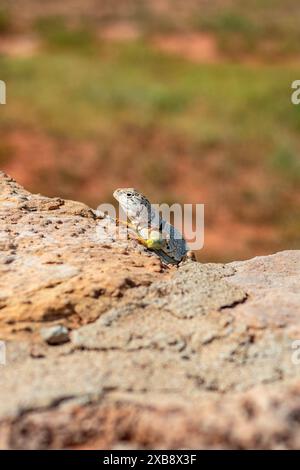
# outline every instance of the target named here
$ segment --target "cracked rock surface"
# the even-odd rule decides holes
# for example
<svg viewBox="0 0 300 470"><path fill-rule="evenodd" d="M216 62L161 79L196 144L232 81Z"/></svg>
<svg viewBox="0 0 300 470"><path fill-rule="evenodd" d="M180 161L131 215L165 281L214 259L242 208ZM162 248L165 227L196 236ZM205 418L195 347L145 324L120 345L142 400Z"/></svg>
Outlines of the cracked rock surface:
<svg viewBox="0 0 300 470"><path fill-rule="evenodd" d="M189 261L176 268L165 268L157 256L138 244L131 234L128 239L113 232L112 222L80 203L30 194L9 177L0 172L0 339L6 343L6 365L0 365L0 448L27 449L74 448L300 448L300 358L295 341L300 338L300 251L287 251L246 261L227 264L205 264ZM47 344L40 331L57 326L67 329L70 341L55 345Z"/></svg>

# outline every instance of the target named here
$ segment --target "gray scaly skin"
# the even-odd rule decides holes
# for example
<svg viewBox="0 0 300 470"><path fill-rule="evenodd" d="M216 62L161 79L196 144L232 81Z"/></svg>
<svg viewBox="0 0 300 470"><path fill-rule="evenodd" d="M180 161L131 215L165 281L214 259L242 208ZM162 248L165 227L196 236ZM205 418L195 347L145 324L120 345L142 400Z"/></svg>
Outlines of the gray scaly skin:
<svg viewBox="0 0 300 470"><path fill-rule="evenodd" d="M188 248L185 240L181 233L176 230L174 226L165 221L152 206L147 198L133 188L121 188L114 191L113 195L120 205L130 221L129 227L134 230L139 241L149 249L154 250L160 257L165 264L178 264L186 258L188 253Z"/></svg>

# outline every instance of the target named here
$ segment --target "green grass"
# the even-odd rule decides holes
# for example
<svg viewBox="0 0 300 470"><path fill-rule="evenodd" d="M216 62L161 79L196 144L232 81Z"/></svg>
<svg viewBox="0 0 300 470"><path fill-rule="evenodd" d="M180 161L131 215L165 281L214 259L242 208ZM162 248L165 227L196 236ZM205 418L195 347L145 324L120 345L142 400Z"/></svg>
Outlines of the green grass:
<svg viewBox="0 0 300 470"><path fill-rule="evenodd" d="M0 121L4 125L16 124L41 127L46 131L73 137L94 137L104 132L113 132L126 123L137 123L141 126L157 125L172 131L186 135L197 142L210 143L238 142L248 140L265 141L277 147L283 135L289 141L297 140L300 126L300 107L290 105L290 84L299 74L297 69L286 67L268 67L252 68L240 65L223 64L217 65L202 65L192 64L180 59L168 57L154 51L139 43L103 47L91 55L78 53L70 54L64 51L45 51L32 58L0 58L1 78L8 82L10 99L8 105L1 110Z"/></svg>
<svg viewBox="0 0 300 470"><path fill-rule="evenodd" d="M256 35L260 33L260 29L257 23L253 21L248 17L233 10L221 10L220 13L209 16L197 16L194 20L196 26L201 29L205 29L217 33L233 33L242 34L246 36L252 36Z"/></svg>
<svg viewBox="0 0 300 470"><path fill-rule="evenodd" d="M34 29L47 47L52 50L64 50L69 52L76 51L76 54L80 52L85 54L93 52L96 44L94 32L89 23L82 22L77 25L70 26L67 22L67 18L60 16L47 16L39 18L35 21Z"/></svg>
<svg viewBox="0 0 300 470"><path fill-rule="evenodd" d="M242 0L235 0L230 7L221 5L217 8L208 8L202 9L200 14L191 15L189 26L196 30L213 32L218 41L218 46L225 56L240 57L246 54L253 54L257 57L266 60L272 60L299 53L300 49L300 32L299 28L300 14L299 2L295 0L288 0L284 2L277 0L256 0L248 3Z"/></svg>

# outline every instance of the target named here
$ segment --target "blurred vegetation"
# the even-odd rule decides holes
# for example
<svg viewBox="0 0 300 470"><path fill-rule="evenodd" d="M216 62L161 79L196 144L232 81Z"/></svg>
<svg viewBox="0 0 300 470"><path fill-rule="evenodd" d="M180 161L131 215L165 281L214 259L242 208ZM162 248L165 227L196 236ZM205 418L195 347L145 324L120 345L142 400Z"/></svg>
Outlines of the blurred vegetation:
<svg viewBox="0 0 300 470"><path fill-rule="evenodd" d="M84 22L78 26L71 27L67 24L67 20L62 16L50 16L48 17L41 17L36 20L33 28L39 35L45 45L54 50L60 49L61 50L65 50L69 52L74 51L84 53L92 52L96 46L94 33L87 23L85 26Z"/></svg>
<svg viewBox="0 0 300 470"><path fill-rule="evenodd" d="M300 14L299 6L297 0L289 0L282 2L279 0L255 0L251 2L245 2L241 0L235 0L232 4L230 8L221 5L204 15L202 13L194 15L191 19L191 26L197 30L211 32L217 37L219 46L222 51L230 57L238 57L242 54L256 53L256 56L271 61L275 58L285 58L300 51L300 32L299 28Z"/></svg>
<svg viewBox="0 0 300 470"><path fill-rule="evenodd" d="M285 176L289 181L294 182L298 186L300 182L300 160L299 155L289 148L282 147L278 149L273 155L272 162L273 166L279 173L281 175Z"/></svg>
<svg viewBox="0 0 300 470"><path fill-rule="evenodd" d="M0 6L0 36L8 33L13 29L13 22L9 10Z"/></svg>
<svg viewBox="0 0 300 470"><path fill-rule="evenodd" d="M11 94L10 105L4 109L0 116L1 124L32 125L54 133L76 137L95 137L99 131L114 132L124 124L136 123L140 126L154 125L176 132L182 133L195 141L208 145L231 144L254 140L259 144L278 147L283 138L297 146L300 127L300 107L290 105L290 85L297 73L297 68L291 66L253 67L245 65L220 64L216 65L193 64L182 59L168 56L153 49L141 42L132 42L122 44L104 43L90 55L74 47L72 56L65 49L65 43L60 51L45 50L29 58L1 57L0 62L2 78L10 83Z"/></svg>
<svg viewBox="0 0 300 470"><path fill-rule="evenodd" d="M44 169L40 170L40 185L35 188L41 192L44 183L50 195L59 193L65 197L76 197L76 191L87 186L94 173L114 176L115 180L130 181L132 176L145 191L165 201L186 200L190 189L181 187L180 158L184 156L194 187L199 177L199 185L207 183L216 197L208 211L208 224L212 223L217 205L223 204L239 222L247 224L271 224L281 242L299 248L300 121L300 106L292 106L290 99L292 82L300 76L300 64L286 59L300 52L300 10L294 10L295 0L288 0L285 10L280 1L256 0L250 4L236 0L233 8L210 9L203 15L193 13L178 23L170 17L157 15L141 5L130 18L142 25L142 33L138 39L121 42L105 41L90 18L72 22L60 15L34 18L32 30L42 44L35 54L27 56L0 55L1 79L9 83L9 106L1 107L0 122L2 132L17 128L42 133L55 141L58 154L65 142L72 143L71 150L74 159L57 161L57 176ZM223 59L214 64L196 63L160 52L149 40L154 33L184 32L184 30L206 32L215 36ZM90 142L94 147L91 167L83 165L80 158L82 142ZM14 155L14 148L4 140L0 143L0 163L3 167ZM0 9L0 34L7 34L11 27L11 16ZM257 242L250 242L245 252L253 253ZM249 55L256 60L252 63L240 60ZM86 195L87 202L96 204L96 200ZM105 196L109 201L111 188ZM231 258L231 252L222 258Z"/></svg>

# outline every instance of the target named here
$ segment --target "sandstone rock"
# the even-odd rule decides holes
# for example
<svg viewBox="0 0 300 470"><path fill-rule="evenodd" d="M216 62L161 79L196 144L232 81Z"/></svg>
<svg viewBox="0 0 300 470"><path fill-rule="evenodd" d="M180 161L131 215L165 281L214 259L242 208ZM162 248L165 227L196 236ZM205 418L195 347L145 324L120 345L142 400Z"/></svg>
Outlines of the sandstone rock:
<svg viewBox="0 0 300 470"><path fill-rule="evenodd" d="M120 299L126 290L134 286L149 285L163 269L158 259L138 245L134 240L116 240L107 242L96 233L101 228L106 233L105 221L98 219L92 210L80 203L31 195L10 178L0 173L0 331L3 339L13 337L18 333L24 336L37 332L46 323L50 326L58 321L67 327L71 328L93 321ZM132 249L129 256L127 249Z"/></svg>
<svg viewBox="0 0 300 470"><path fill-rule="evenodd" d="M227 264L203 264L189 261L177 268L165 268L155 254L145 250L132 236L127 240L115 234L111 222L80 203L31 195L5 174L0 174L0 339L6 341L6 365L0 365L0 447L24 449L68 448L297 448L300 444L300 357L295 340L300 339L300 251L288 251L247 261ZM57 328L58 324L71 331L70 342L52 347L43 341L39 333L40 329Z"/></svg>

